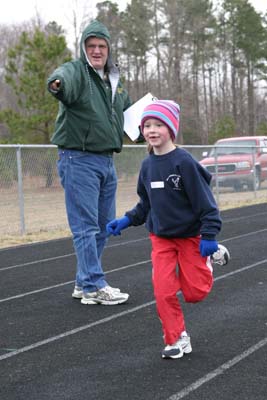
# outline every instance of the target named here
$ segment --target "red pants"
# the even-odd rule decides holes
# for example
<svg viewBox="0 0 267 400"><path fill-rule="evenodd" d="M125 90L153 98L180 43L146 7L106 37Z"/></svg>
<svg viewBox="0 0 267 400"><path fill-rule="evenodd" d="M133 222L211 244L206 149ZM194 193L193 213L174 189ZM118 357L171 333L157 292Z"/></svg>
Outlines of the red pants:
<svg viewBox="0 0 267 400"><path fill-rule="evenodd" d="M177 293L181 291L186 302L196 303L202 300L210 293L213 283L212 268L209 257L202 257L199 250L200 237L165 239L150 233L150 237L152 244L152 262L153 266L152 279L158 314L162 324L165 344L172 344L176 342L180 336L182 332L186 330L183 312L178 298Z"/></svg>

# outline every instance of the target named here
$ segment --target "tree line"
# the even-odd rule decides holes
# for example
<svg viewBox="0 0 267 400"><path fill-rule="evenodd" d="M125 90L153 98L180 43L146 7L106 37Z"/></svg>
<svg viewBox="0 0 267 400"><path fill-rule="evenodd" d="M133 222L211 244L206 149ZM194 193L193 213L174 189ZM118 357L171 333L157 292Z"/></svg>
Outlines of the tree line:
<svg viewBox="0 0 267 400"><path fill-rule="evenodd" d="M175 100L181 105L181 113L180 142L186 144L209 144L222 137L262 134L267 135L267 93L266 89L267 73L267 16L257 12L248 0L225 0L221 1L199 0L131 0L124 11L120 11L116 2L106 1L97 4L97 18L107 26L111 34L113 59L117 61L120 67L124 83L133 101L150 91L155 97ZM53 130L58 104L46 90L46 80L51 71L63 62L78 56L79 34L92 17L85 14L83 20L77 30L76 9L72 10L75 39L72 51L68 48L64 30L53 21L47 24L42 23L41 17L23 26L0 26L0 143L48 143Z"/></svg>

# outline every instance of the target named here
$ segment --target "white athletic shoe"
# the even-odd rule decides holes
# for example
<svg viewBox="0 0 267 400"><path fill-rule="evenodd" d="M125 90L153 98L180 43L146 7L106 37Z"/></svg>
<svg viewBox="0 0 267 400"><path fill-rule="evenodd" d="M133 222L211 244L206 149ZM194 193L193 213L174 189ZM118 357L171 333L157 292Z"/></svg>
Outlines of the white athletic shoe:
<svg viewBox="0 0 267 400"><path fill-rule="evenodd" d="M220 244L218 246L219 248L216 252L211 255L211 259L213 263L218 264L222 266L227 264L229 262L230 258L230 254L228 249L224 246Z"/></svg>
<svg viewBox="0 0 267 400"><path fill-rule="evenodd" d="M82 299L83 295L83 291L82 288L76 285L75 285L72 295L73 298L78 299ZM112 288L112 287L108 285L108 287L109 287L114 291L120 292L120 289L118 288Z"/></svg>
<svg viewBox="0 0 267 400"><path fill-rule="evenodd" d="M172 345L168 345L163 349L162 354L162 358L168 358L175 359L183 357L184 354L188 354L192 352L192 348L190 338L188 335L181 335L179 339Z"/></svg>
<svg viewBox="0 0 267 400"><path fill-rule="evenodd" d="M72 297L77 299L81 299L83 294L83 291L81 287L75 285L72 295Z"/></svg>
<svg viewBox="0 0 267 400"><path fill-rule="evenodd" d="M83 295L81 301L82 304L86 304L93 305L97 304L106 305L116 305L121 304L127 301L129 297L129 294L118 291L118 289L115 289L109 286L107 286L103 288L98 290L99 291L93 292L83 293Z"/></svg>

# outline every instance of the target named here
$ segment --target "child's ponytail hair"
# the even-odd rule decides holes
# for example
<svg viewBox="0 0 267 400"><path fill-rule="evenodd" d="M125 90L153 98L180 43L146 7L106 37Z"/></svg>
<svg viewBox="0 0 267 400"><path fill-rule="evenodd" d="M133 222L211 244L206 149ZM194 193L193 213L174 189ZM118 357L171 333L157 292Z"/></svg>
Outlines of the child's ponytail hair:
<svg viewBox="0 0 267 400"><path fill-rule="evenodd" d="M149 154L154 154L154 150L152 145L150 144L147 145L147 150Z"/></svg>

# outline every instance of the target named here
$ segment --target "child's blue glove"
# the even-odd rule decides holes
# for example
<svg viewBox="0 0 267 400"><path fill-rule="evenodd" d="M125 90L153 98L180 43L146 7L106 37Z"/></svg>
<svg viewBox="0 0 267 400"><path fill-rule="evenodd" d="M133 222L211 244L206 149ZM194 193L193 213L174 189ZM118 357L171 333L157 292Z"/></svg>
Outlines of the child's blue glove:
<svg viewBox="0 0 267 400"><path fill-rule="evenodd" d="M218 244L216 240L207 240L201 239L199 248L202 257L209 256L211 255L218 250Z"/></svg>
<svg viewBox="0 0 267 400"><path fill-rule="evenodd" d="M121 234L121 230L125 229L126 228L131 224L130 219L126 216L123 217L118 219L115 219L110 222L106 225L106 230L108 233L113 235L116 236Z"/></svg>

